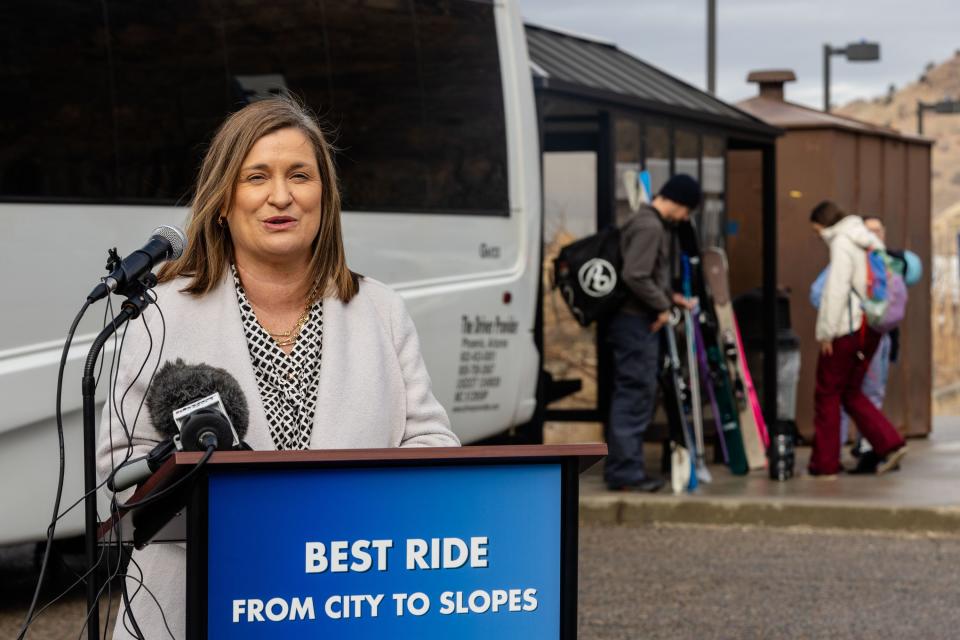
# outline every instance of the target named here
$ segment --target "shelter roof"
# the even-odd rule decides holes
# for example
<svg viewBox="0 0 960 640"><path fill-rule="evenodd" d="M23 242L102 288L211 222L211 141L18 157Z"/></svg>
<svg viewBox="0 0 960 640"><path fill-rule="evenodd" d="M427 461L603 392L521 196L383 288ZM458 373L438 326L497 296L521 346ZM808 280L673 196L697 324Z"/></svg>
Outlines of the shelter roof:
<svg viewBox="0 0 960 640"><path fill-rule="evenodd" d="M710 122L773 137L782 132L753 116L619 49L615 44L586 36L527 23L526 32L532 71L537 88L567 92L584 98L612 102L669 116L677 116L704 122Z"/></svg>
<svg viewBox="0 0 960 640"><path fill-rule="evenodd" d="M908 142L923 144L933 144L929 138L901 132L895 129L878 125L846 116L822 111L787 101L763 96L757 96L737 103L738 107L764 121L772 125L788 130L805 129L836 129L877 136L897 139Z"/></svg>

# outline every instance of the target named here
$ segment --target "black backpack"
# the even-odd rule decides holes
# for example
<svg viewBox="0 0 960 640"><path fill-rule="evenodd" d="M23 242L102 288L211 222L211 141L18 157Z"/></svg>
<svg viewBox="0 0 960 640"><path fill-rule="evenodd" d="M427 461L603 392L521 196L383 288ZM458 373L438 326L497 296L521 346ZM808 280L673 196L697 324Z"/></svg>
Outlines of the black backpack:
<svg viewBox="0 0 960 640"><path fill-rule="evenodd" d="M603 320L613 315L623 302L627 294L620 276L622 261L619 228L608 227L593 235L578 240L562 248L554 262L554 288L558 288L576 320L584 327L595 321Z"/></svg>

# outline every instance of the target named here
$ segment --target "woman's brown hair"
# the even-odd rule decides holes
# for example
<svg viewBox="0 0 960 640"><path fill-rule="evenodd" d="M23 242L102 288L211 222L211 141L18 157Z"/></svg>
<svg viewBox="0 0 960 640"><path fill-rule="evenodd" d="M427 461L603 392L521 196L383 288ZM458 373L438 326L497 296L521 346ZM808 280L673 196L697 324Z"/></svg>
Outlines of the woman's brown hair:
<svg viewBox="0 0 960 640"><path fill-rule="evenodd" d="M314 148L322 184L320 229L313 245L313 256L309 266L311 282L326 285L318 287L318 296L332 294L346 303L358 292L358 281L347 267L341 232L340 198L331 148L317 122L304 107L291 97L284 96L257 101L230 115L217 131L202 162L191 206L191 215L186 232L188 244L181 258L164 266L159 273L161 283L182 276L192 278L183 291L199 296L209 293L219 282L232 259L232 243L228 226L219 224L218 219L229 212L243 161L259 138L281 129L296 128L306 136Z"/></svg>
<svg viewBox="0 0 960 640"><path fill-rule="evenodd" d="M830 227L849 215L842 210L833 202L828 199L817 204L811 212L810 218L810 222L822 225L824 227Z"/></svg>

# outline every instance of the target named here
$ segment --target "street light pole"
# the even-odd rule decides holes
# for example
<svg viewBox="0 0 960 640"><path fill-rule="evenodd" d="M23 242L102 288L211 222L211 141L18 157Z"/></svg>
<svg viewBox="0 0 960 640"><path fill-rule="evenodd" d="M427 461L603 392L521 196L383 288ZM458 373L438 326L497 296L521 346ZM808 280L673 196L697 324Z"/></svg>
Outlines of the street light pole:
<svg viewBox="0 0 960 640"><path fill-rule="evenodd" d="M710 94L716 94L716 0L707 0L707 89Z"/></svg>
<svg viewBox="0 0 960 640"><path fill-rule="evenodd" d="M919 135L923 135L923 115L925 111L930 111L941 114L960 114L960 100L945 99L938 102L932 103L926 103L921 100L917 100L917 131Z"/></svg>
<svg viewBox="0 0 960 640"><path fill-rule="evenodd" d="M852 62L875 61L880 60L880 44L862 41L857 43L851 43L842 48L835 48L828 44L823 44L824 112L830 112L830 56L835 55L842 55Z"/></svg>
<svg viewBox="0 0 960 640"><path fill-rule="evenodd" d="M823 44L823 59L824 103L823 111L829 113L830 111L830 70L831 72L830 58L833 52L832 47L828 44Z"/></svg>

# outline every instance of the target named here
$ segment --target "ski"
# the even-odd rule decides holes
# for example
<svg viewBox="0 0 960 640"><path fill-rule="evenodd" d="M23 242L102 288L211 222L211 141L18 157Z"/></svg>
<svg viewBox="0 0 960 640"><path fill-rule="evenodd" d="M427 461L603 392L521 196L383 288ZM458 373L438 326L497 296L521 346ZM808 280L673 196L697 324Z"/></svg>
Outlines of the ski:
<svg viewBox="0 0 960 640"><path fill-rule="evenodd" d="M712 477L706 465L703 419L702 414L702 401L700 393L700 379L697 352L697 345L694 316L690 309L683 309L683 315L688 378L690 393L690 401L695 449L695 471L699 482L712 483ZM683 274L682 285L684 297L689 300L693 300L691 264L689 256L685 254L682 257L682 270Z"/></svg>
<svg viewBox="0 0 960 640"><path fill-rule="evenodd" d="M690 390L683 376L675 332L679 323L679 315L673 312L670 322L663 328L667 342L667 351L665 359L665 375L666 395L672 395L672 401L667 397L666 407L671 433L671 483L674 493L680 493L685 489L690 492L694 491L698 484L695 461L695 446L690 430Z"/></svg>
<svg viewBox="0 0 960 640"><path fill-rule="evenodd" d="M693 313L696 320L694 324L695 338L699 369L703 386L706 390L715 426L715 430L722 455L725 464L730 464L730 457L727 447L722 416L717 396L717 386L712 379L710 365L708 359L706 346L701 328L701 310L699 304L695 308Z"/></svg>

